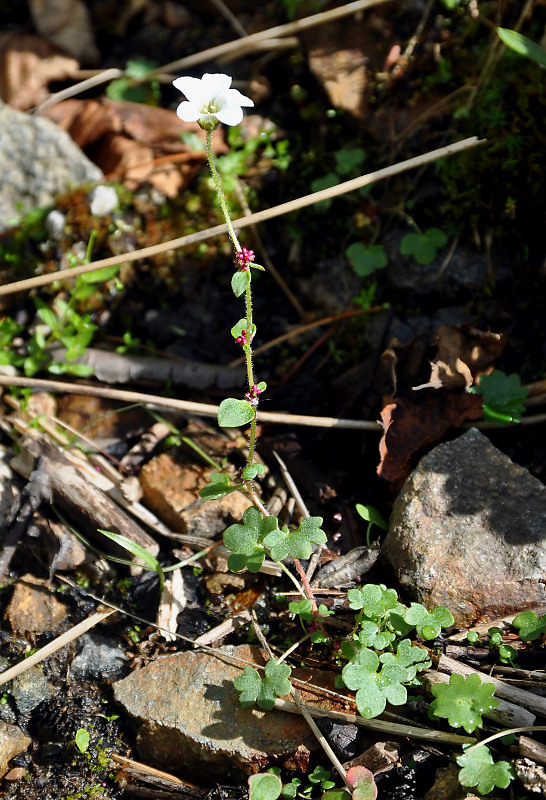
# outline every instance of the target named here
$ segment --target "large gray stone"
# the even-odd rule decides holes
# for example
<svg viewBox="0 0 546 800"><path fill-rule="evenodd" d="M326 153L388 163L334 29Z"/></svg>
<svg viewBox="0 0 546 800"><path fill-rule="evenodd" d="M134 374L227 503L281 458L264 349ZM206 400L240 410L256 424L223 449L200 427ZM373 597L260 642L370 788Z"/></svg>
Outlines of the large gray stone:
<svg viewBox="0 0 546 800"><path fill-rule="evenodd" d="M395 503L382 553L411 597L429 607L443 604L451 610L460 627L529 609L542 613L546 610L546 487L525 469L516 465L476 429L471 429L454 441L439 445L423 458L407 480Z"/></svg>
<svg viewBox="0 0 546 800"><path fill-rule="evenodd" d="M15 110L0 101L0 231L9 227L9 222L34 207L48 205L54 202L55 196L87 181L97 181L103 177L102 171L88 159L68 135L50 120Z"/></svg>
<svg viewBox="0 0 546 800"><path fill-rule="evenodd" d="M240 706L238 693L232 682L242 671L221 658L222 653L263 664L257 647L238 646L218 648L219 658L207 653L186 652L160 658L114 684L114 696L136 723L136 740L140 756L146 762L184 777L225 781L230 775L238 777L262 770L271 764L307 768L310 750L317 750L318 743L302 717L274 710L265 712L255 708L245 709ZM329 674L315 671L312 683L331 683ZM309 680L311 675L295 670L293 675ZM303 693L304 702L310 702Z"/></svg>

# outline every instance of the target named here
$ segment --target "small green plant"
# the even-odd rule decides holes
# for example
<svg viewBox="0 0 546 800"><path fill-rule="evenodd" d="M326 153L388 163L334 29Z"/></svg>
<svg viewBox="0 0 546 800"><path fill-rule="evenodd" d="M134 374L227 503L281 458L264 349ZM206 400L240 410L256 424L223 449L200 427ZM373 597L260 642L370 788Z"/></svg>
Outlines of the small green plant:
<svg viewBox="0 0 546 800"><path fill-rule="evenodd" d="M441 230L437 228L431 228L423 233L412 232L405 235L401 241L400 251L402 255L412 256L419 265L429 265L436 257L438 250L444 247L448 240L446 234Z"/></svg>
<svg viewBox="0 0 546 800"><path fill-rule="evenodd" d="M76 733L75 739L75 743L80 753L84 753L88 750L90 741L90 736L88 731L84 729L80 728Z"/></svg>
<svg viewBox="0 0 546 800"><path fill-rule="evenodd" d="M77 363L76 359L84 355L86 349L92 341L98 328L92 321L90 314L80 314L75 307L96 292L96 285L115 279L119 270L119 266L113 266L78 276L67 300L57 295L51 307L39 297L34 298L37 321L29 338L24 344L16 341L23 338L23 327L7 316L0 323L0 365L10 365L22 369L27 377L31 377L44 368L54 375L69 374L79 377L86 377L92 374L93 368L84 364ZM73 255L68 260L71 267L89 263L96 234L93 230L90 237L85 258L82 260ZM67 349L62 361L52 361L48 349L58 342Z"/></svg>
<svg viewBox="0 0 546 800"><path fill-rule="evenodd" d="M463 749L469 752L457 757L457 764L463 768L459 773L459 780L462 786L469 787L477 787L479 794L488 794L496 787L505 789L516 776L514 769L508 762L504 761L495 762L489 748L483 745L470 747L466 745Z"/></svg>
<svg viewBox="0 0 546 800"><path fill-rule="evenodd" d="M373 281L368 287L364 287L357 296L352 298L352 303L366 311L371 308L374 303L377 290L377 281Z"/></svg>
<svg viewBox="0 0 546 800"><path fill-rule="evenodd" d="M497 627L493 627L488 630L488 642L490 648L498 648L498 657L500 662L507 665L516 666L515 661L517 657L517 650L510 646L503 643L503 633L501 629Z"/></svg>
<svg viewBox="0 0 546 800"><path fill-rule="evenodd" d="M493 698L494 685L489 683L482 683L477 673L473 673L466 677L456 674L450 676L449 683L433 685L431 690L436 699L430 704L429 713L430 718L446 718L453 728L463 727L469 733L483 726L482 714L497 707L498 701Z"/></svg>
<svg viewBox="0 0 546 800"><path fill-rule="evenodd" d="M385 709L387 701L393 705L404 705L408 699L406 685L412 682L418 671L429 666L431 662L425 649L414 645L407 639L399 642L396 654L389 652L379 655L369 648L355 649L355 654L350 663L345 666L342 672L342 679L347 688L356 692L355 700L359 712L364 718L369 719L380 715Z"/></svg>
<svg viewBox="0 0 546 800"><path fill-rule="evenodd" d="M275 706L275 697L281 697L290 693L292 689L291 683L288 679L291 673L290 666L272 659L266 663L263 678L253 667L245 666L243 674L234 680L234 688L240 692L240 702L242 707L247 708L257 703L260 709L270 710Z"/></svg>
<svg viewBox="0 0 546 800"><path fill-rule="evenodd" d="M316 192L338 185L343 180L351 179L361 174L362 167L365 160L365 153L363 149L359 147L352 148L342 148L335 153L335 165L334 170L326 174L311 181L311 191ZM328 199L316 204L314 208L320 213L326 212L333 201ZM364 187L361 193L368 194L368 187Z"/></svg>
<svg viewBox="0 0 546 800"><path fill-rule="evenodd" d="M157 106L161 98L160 84L156 78L146 80L146 75L152 71L159 65L155 62L144 58L127 61L124 77L113 80L107 87L106 94L109 99L116 101L128 101ZM136 84L136 80L143 81Z"/></svg>
<svg viewBox="0 0 546 800"><path fill-rule="evenodd" d="M322 796L321 800L351 800L376 800L378 790L372 772L363 766L353 766L347 770L346 777L346 782L351 791L347 789L331 789L326 791Z"/></svg>
<svg viewBox="0 0 546 800"><path fill-rule="evenodd" d="M366 532L366 542L369 547L370 541L370 536L371 530L374 525L387 532L389 526L388 522L384 519L376 508L370 505L356 504L356 511L368 524Z"/></svg>
<svg viewBox="0 0 546 800"><path fill-rule="evenodd" d="M352 800L375 800L377 796L377 787L375 783L373 773L365 767L359 766L348 768L345 779L347 788L335 789L335 783L331 779L331 772L318 765L307 777L309 782L302 788L299 778L293 778L291 782L283 785L280 777L278 768L272 768L267 772L252 776L248 779L249 791L249 800L276 800L280 795L287 800L294 800L297 796L305 799L311 797L317 788L322 792L321 800Z"/></svg>
<svg viewBox="0 0 546 800"><path fill-rule="evenodd" d="M370 275L378 269L386 267L388 261L383 245L372 245L366 246L360 242L355 242L346 249L345 253L355 272L360 277L365 277Z"/></svg>
<svg viewBox="0 0 546 800"><path fill-rule="evenodd" d="M535 612L531 611L524 611L517 615L511 624L518 630L521 641L529 642L538 639L541 635L546 634L546 614L538 618Z"/></svg>
<svg viewBox="0 0 546 800"><path fill-rule="evenodd" d="M469 392L482 395L485 420L498 422L502 425L521 422L521 417L525 410L524 402L528 395L529 389L521 384L521 380L517 374L507 375L500 370L495 370L489 375L482 375L478 386L470 387Z"/></svg>

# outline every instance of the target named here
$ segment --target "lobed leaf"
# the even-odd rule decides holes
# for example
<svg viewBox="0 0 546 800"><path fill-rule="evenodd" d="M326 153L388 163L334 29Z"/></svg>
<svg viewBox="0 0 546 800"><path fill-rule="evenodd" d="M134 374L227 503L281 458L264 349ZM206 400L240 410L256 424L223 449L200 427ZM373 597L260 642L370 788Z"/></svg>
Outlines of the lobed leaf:
<svg viewBox="0 0 546 800"><path fill-rule="evenodd" d="M428 652L424 647L412 645L409 639L404 639L398 643L396 655L392 653L385 653L380 656L380 661L385 665L396 665L405 671L406 676L403 682L409 682L413 680L418 672L429 667L431 662Z"/></svg>
<svg viewBox="0 0 546 800"><path fill-rule="evenodd" d="M454 625L454 618L451 612L446 608L442 606L437 607L430 612L422 605L417 603L411 603L410 607L404 615L405 622L416 628L418 634L422 639L427 640L436 638L439 634L442 628L446 628Z"/></svg>
<svg viewBox="0 0 546 800"><path fill-rule="evenodd" d="M228 527L224 532L223 539L225 546L234 553L228 560L228 566L230 570L239 571L246 567L251 572L258 572L265 557L265 553L262 541L266 535L276 528L278 521L276 517L272 516L265 517L254 507L250 507L244 512L242 523L237 523Z"/></svg>
<svg viewBox="0 0 546 800"><path fill-rule="evenodd" d="M292 669L286 664L277 662L274 658L266 663L263 677L261 677L256 670L248 666L245 667L242 675L235 679L234 686L240 693L240 702L243 707L250 707L256 702L261 709L269 710L274 707L275 699L290 693L292 687L289 678Z"/></svg>
<svg viewBox="0 0 546 800"><path fill-rule="evenodd" d="M494 685L489 683L482 683L477 673L472 673L465 679L462 675L452 674L448 684L439 684L432 686L431 690L436 699L431 704L429 710L429 717L446 718L452 727L463 727L468 733L472 733L476 728L481 728L483 724L482 714L497 707L498 701L492 697L494 690Z"/></svg>
<svg viewBox="0 0 546 800"><path fill-rule="evenodd" d="M389 610L394 609L398 606L398 597L395 589L387 589L385 585L367 584L361 587L348 590L347 596L350 602L350 608L354 610L362 609L364 614L368 617L377 618L386 616Z"/></svg>
<svg viewBox="0 0 546 800"><path fill-rule="evenodd" d="M286 529L275 529L263 539L263 544L270 552L273 559L277 561L282 561L289 556L299 559L307 559L311 556L313 544L321 544L327 542L327 537L320 527L323 521L322 517L309 517L302 520L298 529L290 532Z"/></svg>
<svg viewBox="0 0 546 800"><path fill-rule="evenodd" d="M352 265L355 272L358 276L363 277L370 275L377 269L384 268L388 262L383 245L371 245L367 247L360 242L355 242L346 249L345 254Z"/></svg>
<svg viewBox="0 0 546 800"><path fill-rule="evenodd" d="M516 776L514 769L507 761L494 762L490 749L483 745L476 748L474 746L469 752L457 757L457 764L463 768L459 773L459 780L462 786L469 787L477 787L479 794L489 794L494 787L505 789Z"/></svg>
<svg viewBox="0 0 546 800"><path fill-rule="evenodd" d="M431 263L436 256L438 249L444 246L447 242L447 237L445 233L437 228L432 228L422 233L409 233L404 236L401 243L400 252L404 255L411 255L420 265L427 265Z"/></svg>
<svg viewBox="0 0 546 800"><path fill-rule="evenodd" d="M546 633L546 614L538 618L535 612L529 611L524 611L517 615L511 624L518 629L520 637L522 641L533 641L540 637L543 633Z"/></svg>
<svg viewBox="0 0 546 800"><path fill-rule="evenodd" d="M521 384L521 380L517 374L506 375L502 370L495 370L489 375L482 375L478 386L471 387L469 392L482 394L483 398L484 417L490 421L498 421L505 425L511 422L521 422L521 416L525 410L524 401L527 397L529 389Z"/></svg>

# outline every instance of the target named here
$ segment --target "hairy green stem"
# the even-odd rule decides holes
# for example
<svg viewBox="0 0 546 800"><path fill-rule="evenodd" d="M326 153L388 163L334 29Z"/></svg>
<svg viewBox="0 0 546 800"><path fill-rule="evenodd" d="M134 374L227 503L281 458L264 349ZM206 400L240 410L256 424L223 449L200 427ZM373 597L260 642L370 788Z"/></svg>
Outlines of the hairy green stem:
<svg viewBox="0 0 546 800"><path fill-rule="evenodd" d="M217 194L228 230L229 235L237 252L241 251L241 247L231 221L220 176L215 164L212 149L212 131L207 131L206 143L208 163L213 177Z"/></svg>
<svg viewBox="0 0 546 800"><path fill-rule="evenodd" d="M208 131L206 139L207 155L209 165L224 218L228 229L229 235L237 252L240 253L242 249L232 224L220 175L214 161L212 146L212 131ZM248 384L250 393L255 383L252 362L252 300L250 267L248 267L248 283L245 290L246 327L248 342L244 349ZM250 423L249 450L245 466L250 466L254 460L256 444L256 429L257 423L256 408ZM263 514L263 507L256 496L251 481L244 481L250 498Z"/></svg>

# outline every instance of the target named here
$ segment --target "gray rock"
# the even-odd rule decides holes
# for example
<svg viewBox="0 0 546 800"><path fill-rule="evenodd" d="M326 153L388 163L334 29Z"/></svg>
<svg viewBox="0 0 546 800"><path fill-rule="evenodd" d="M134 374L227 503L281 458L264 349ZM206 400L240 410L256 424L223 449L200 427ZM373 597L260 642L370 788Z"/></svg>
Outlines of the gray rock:
<svg viewBox="0 0 546 800"><path fill-rule="evenodd" d="M490 265L485 254L473 251L460 245L456 246L448 262L444 267L447 250L446 246L439 250L437 256L429 265L419 265L413 257L400 255L400 247L403 237L410 231L397 229L386 235L383 242L388 259L388 265L385 271L388 280L392 288L398 291L410 294L415 297L425 297L429 295L441 294L444 299L460 302L470 297L486 283L490 275ZM495 275L497 282L502 277L506 277L503 269L495 267Z"/></svg>
<svg viewBox="0 0 546 800"><path fill-rule="evenodd" d="M0 101L0 231L9 227L11 221L32 208L52 204L56 195L64 193L71 187L90 181L101 180L103 172L89 160L67 134L50 120L15 110Z"/></svg>
<svg viewBox="0 0 546 800"><path fill-rule="evenodd" d="M353 297L358 295L362 287L362 280L357 277L344 258L334 258L321 260L315 263L313 271L309 278L300 279L297 284L299 296L306 298L305 302L310 308L317 309L327 315L342 313L349 305Z"/></svg>
<svg viewBox="0 0 546 800"><path fill-rule="evenodd" d="M394 505L389 530L382 548L382 553L411 597L429 607L444 605L452 611L460 627L529 609L542 613L546 610L546 487L523 468L516 465L475 428L453 441L439 445L423 458L407 480Z"/></svg>
<svg viewBox="0 0 546 800"><path fill-rule="evenodd" d="M8 463L13 455L8 448L1 447L0 450L0 531L6 531L8 527L12 522L17 512L20 495L20 491L15 484L15 479L12 471Z"/></svg>
<svg viewBox="0 0 546 800"><path fill-rule="evenodd" d="M265 768L272 762L280 766L290 763L306 769L310 750L317 750L317 742L302 717L276 711L265 712L255 708L243 709L232 681L242 673L240 669L212 655L191 651L160 658L113 685L114 697L136 722L138 751L145 762L186 777L226 780L229 775L240 777ZM250 661L257 658L258 648L242 646L218 648L222 652ZM325 673L315 672L313 683L325 679Z"/></svg>
<svg viewBox="0 0 546 800"><path fill-rule="evenodd" d="M52 692L52 688L45 677L40 668L36 666L29 669L12 680L11 685L11 694L20 714L28 714L44 700L48 698Z"/></svg>
<svg viewBox="0 0 546 800"><path fill-rule="evenodd" d="M126 670L127 657L113 641L95 633L88 633L79 638L79 644L83 645L80 651L73 660L71 666L71 676L74 680L95 679L119 679Z"/></svg>

